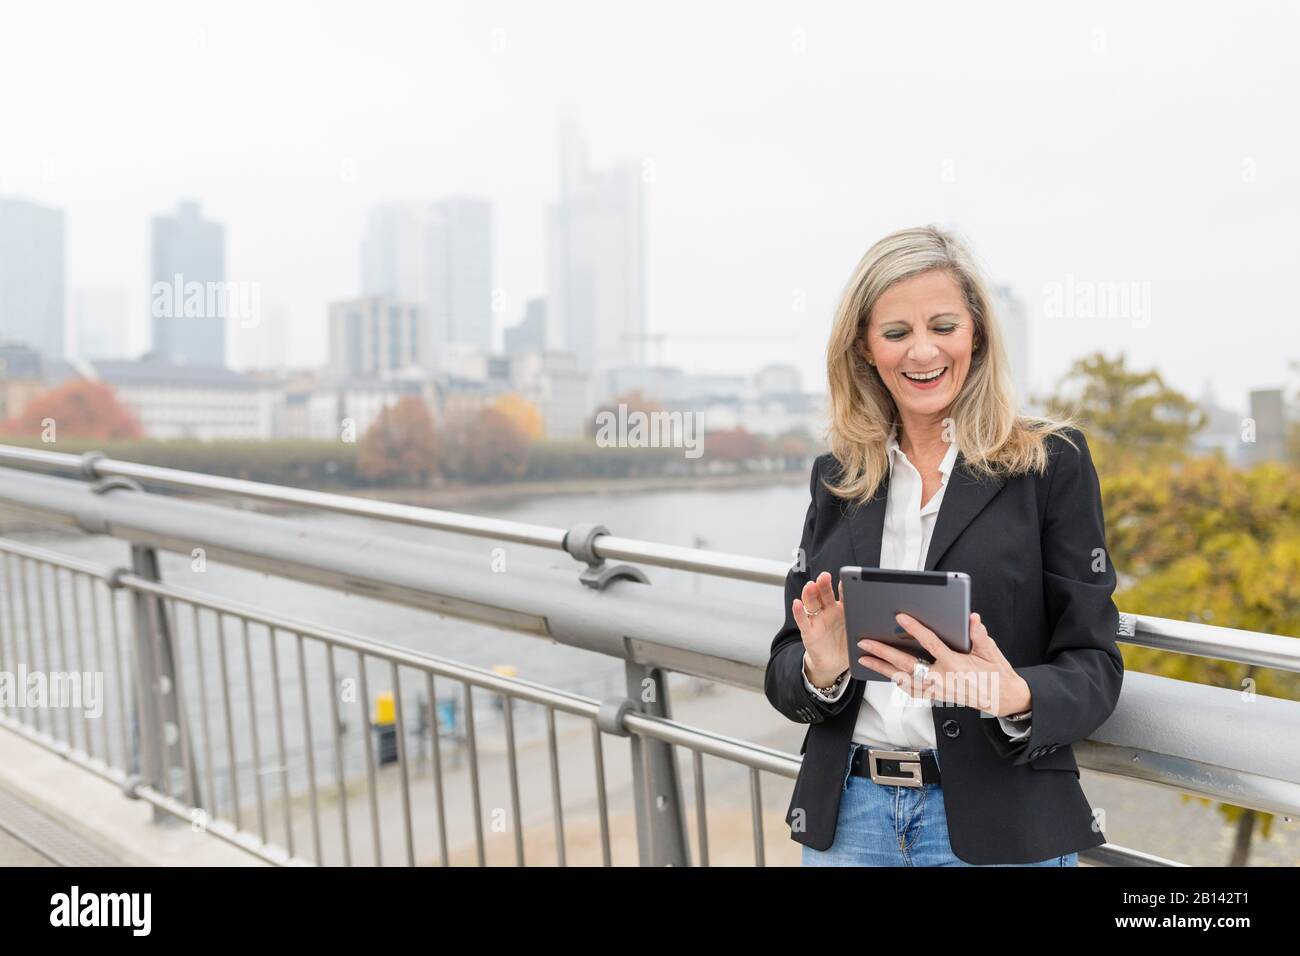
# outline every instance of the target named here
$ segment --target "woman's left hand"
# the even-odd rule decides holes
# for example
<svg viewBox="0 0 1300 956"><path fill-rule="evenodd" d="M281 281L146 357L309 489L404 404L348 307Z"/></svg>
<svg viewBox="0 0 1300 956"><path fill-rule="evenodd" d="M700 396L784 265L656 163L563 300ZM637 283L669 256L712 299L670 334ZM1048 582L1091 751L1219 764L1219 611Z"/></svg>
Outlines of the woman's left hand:
<svg viewBox="0 0 1300 956"><path fill-rule="evenodd" d="M999 717L1025 711L1031 708L1031 694L1029 686L1011 666L983 625L978 613L972 613L970 619L971 652L967 653L953 651L927 627L908 615L900 613L895 616L898 624L919 643L933 659L923 680L917 681L912 676L918 657L873 639L858 642L866 655L858 659L862 665L886 676L914 698L929 698L946 703L972 707Z"/></svg>

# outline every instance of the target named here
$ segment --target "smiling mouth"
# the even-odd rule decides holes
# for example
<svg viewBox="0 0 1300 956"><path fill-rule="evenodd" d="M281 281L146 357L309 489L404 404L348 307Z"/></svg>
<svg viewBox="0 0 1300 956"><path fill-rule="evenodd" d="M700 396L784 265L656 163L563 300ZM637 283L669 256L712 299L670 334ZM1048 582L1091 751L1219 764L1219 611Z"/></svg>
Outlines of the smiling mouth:
<svg viewBox="0 0 1300 956"><path fill-rule="evenodd" d="M936 382L947 372L947 366L941 368L924 372L900 372L902 376L912 382L921 385L928 385Z"/></svg>

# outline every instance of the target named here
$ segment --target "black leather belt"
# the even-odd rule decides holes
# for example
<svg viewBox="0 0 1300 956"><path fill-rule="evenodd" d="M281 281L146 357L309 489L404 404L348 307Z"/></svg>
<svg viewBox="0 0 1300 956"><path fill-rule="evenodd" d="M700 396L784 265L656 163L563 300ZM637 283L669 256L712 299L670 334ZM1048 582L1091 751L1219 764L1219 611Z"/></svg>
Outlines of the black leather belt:
<svg viewBox="0 0 1300 956"><path fill-rule="evenodd" d="M923 783L940 784L940 771L935 755L932 751L900 751L858 747L854 751L850 773L857 776L868 778L881 785L920 787Z"/></svg>

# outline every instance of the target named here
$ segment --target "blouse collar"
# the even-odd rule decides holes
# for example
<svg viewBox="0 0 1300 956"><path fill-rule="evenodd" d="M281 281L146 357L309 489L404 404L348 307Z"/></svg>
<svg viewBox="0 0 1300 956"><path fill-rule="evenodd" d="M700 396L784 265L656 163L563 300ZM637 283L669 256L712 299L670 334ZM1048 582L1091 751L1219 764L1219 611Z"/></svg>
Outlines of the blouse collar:
<svg viewBox="0 0 1300 956"><path fill-rule="evenodd" d="M950 442L947 452L938 467L946 482L952 471L959 452L958 446L955 440ZM897 426L893 426L887 442L887 449L890 472L892 474L895 455L906 457L902 451L897 439Z"/></svg>

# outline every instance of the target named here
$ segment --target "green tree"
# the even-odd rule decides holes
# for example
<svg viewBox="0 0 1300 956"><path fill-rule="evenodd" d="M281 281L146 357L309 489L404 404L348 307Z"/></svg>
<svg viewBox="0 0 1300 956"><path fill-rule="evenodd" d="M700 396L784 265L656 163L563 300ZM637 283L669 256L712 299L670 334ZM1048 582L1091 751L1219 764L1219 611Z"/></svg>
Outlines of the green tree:
<svg viewBox="0 0 1300 956"><path fill-rule="evenodd" d="M1100 352L1077 360L1062 380L1058 392L1044 402L1049 415L1073 415L1082 423L1099 470L1126 462L1141 467L1156 462L1174 461L1187 456L1193 436L1206 424L1206 415L1194 401L1166 385L1156 370L1140 371L1127 369L1123 354L1112 360Z"/></svg>
<svg viewBox="0 0 1300 956"><path fill-rule="evenodd" d="M1288 423L1286 434L1286 458L1294 466L1300 466L1300 418ZM1289 363L1293 374L1300 378L1300 362L1293 360ZM1300 385L1292 395L1292 403L1300 406Z"/></svg>
<svg viewBox="0 0 1300 956"><path fill-rule="evenodd" d="M1113 361L1099 354L1075 362L1059 393L1044 403L1051 413L1071 413L1082 421L1099 470L1107 528L1107 550L1122 583L1115 600L1126 612L1292 636L1300 633L1300 473L1270 462L1245 471L1218 457L1189 458L1190 440L1204 423L1204 415L1190 399L1165 385L1158 373L1127 370L1122 355ZM1123 644L1126 669L1274 697L1295 698L1300 691L1300 677L1293 673ZM1257 824L1265 839L1271 830L1272 815L1229 804L1218 804L1219 811L1236 829L1231 865L1245 865Z"/></svg>
<svg viewBox="0 0 1300 956"><path fill-rule="evenodd" d="M1117 595L1117 602L1128 612L1292 636L1300 634L1300 471L1270 462L1243 471L1215 455L1176 466L1166 465L1147 471L1132 469L1102 480L1111 558L1132 582ZM1300 699L1300 674L1128 645L1122 650L1128 669L1279 698ZM1218 810L1236 827L1231 865L1245 865L1256 824L1266 839L1271 829L1272 815L1222 803Z"/></svg>

